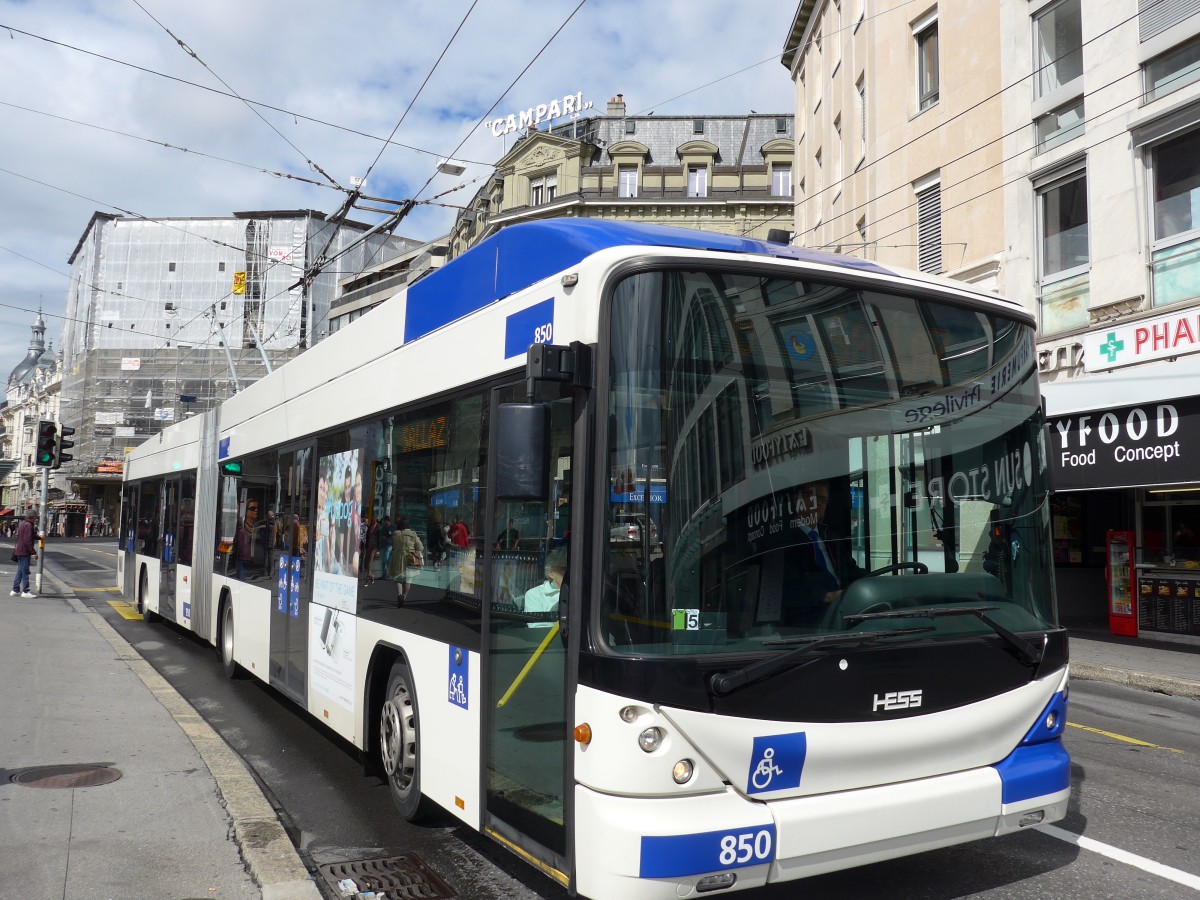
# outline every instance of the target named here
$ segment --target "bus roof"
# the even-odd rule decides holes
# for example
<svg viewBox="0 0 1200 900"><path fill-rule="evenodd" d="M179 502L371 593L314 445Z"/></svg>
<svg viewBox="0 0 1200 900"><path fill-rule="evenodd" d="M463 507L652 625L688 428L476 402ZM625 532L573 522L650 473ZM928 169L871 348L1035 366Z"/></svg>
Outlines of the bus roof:
<svg viewBox="0 0 1200 900"><path fill-rule="evenodd" d="M564 218L521 223L508 226L408 289L404 340L405 344L578 263L598 251L619 246L655 246L762 255L811 262L833 267L887 275L899 273L869 261L797 247L706 231L644 224L632 224L593 219Z"/></svg>

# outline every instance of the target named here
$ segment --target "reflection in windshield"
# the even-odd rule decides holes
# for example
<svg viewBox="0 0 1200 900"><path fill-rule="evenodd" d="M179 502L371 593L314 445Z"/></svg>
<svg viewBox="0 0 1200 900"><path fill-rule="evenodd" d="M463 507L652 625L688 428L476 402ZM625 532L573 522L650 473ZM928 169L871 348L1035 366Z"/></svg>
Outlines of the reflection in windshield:
<svg viewBox="0 0 1200 900"><path fill-rule="evenodd" d="M608 545L599 638L613 652L638 654L723 653L773 646L790 637L913 625L863 614L930 605L996 606L989 618L1011 632L1043 630L1054 618L1045 485L1045 459L1031 328L988 310L824 283L717 270L643 273L621 281L614 294L610 367ZM996 633L975 615L932 617L937 634Z"/></svg>

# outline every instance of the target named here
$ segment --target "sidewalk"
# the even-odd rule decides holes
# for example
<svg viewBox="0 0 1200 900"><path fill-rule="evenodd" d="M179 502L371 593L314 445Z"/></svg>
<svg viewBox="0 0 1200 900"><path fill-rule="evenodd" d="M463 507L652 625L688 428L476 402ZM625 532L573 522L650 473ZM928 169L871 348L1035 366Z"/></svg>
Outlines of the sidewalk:
<svg viewBox="0 0 1200 900"><path fill-rule="evenodd" d="M13 566L0 565L6 578L0 600L0 761L0 900L163 900L167 898L215 898L221 900L320 900L321 896L271 808L240 758L98 613L90 611L50 574L43 575L43 594L35 600L8 596ZM54 766L75 766L83 772L35 770Z"/></svg>
<svg viewBox="0 0 1200 900"><path fill-rule="evenodd" d="M1200 698L1200 646L1141 638L1118 637L1110 634L1106 628L1076 628L1068 628L1071 674L1073 678L1111 682L1181 697Z"/></svg>

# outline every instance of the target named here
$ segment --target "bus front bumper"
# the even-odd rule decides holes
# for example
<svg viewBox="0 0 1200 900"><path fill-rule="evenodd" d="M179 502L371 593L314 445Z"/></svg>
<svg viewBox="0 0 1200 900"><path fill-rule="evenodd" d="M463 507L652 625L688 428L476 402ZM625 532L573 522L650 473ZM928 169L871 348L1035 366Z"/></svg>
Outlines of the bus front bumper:
<svg viewBox="0 0 1200 900"><path fill-rule="evenodd" d="M1066 815L1069 792L1069 759L1058 740L1048 745L1020 749L999 765L914 781L831 794L763 802L750 800L734 791L691 797L631 798L600 793L576 786L576 866L578 891L586 897L663 898L711 896L829 872L1008 833L1059 820Z"/></svg>

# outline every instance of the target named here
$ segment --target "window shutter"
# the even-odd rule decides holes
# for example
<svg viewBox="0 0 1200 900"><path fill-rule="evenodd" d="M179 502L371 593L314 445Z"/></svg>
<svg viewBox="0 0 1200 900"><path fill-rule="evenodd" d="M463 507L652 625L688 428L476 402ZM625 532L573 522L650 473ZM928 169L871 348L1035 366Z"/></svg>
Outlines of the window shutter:
<svg viewBox="0 0 1200 900"><path fill-rule="evenodd" d="M1143 43L1192 15L1200 11L1200 0L1139 0L1139 25L1140 39Z"/></svg>
<svg viewBox="0 0 1200 900"><path fill-rule="evenodd" d="M933 274L942 273L940 183L935 185L917 193L918 215L918 267L920 271Z"/></svg>

